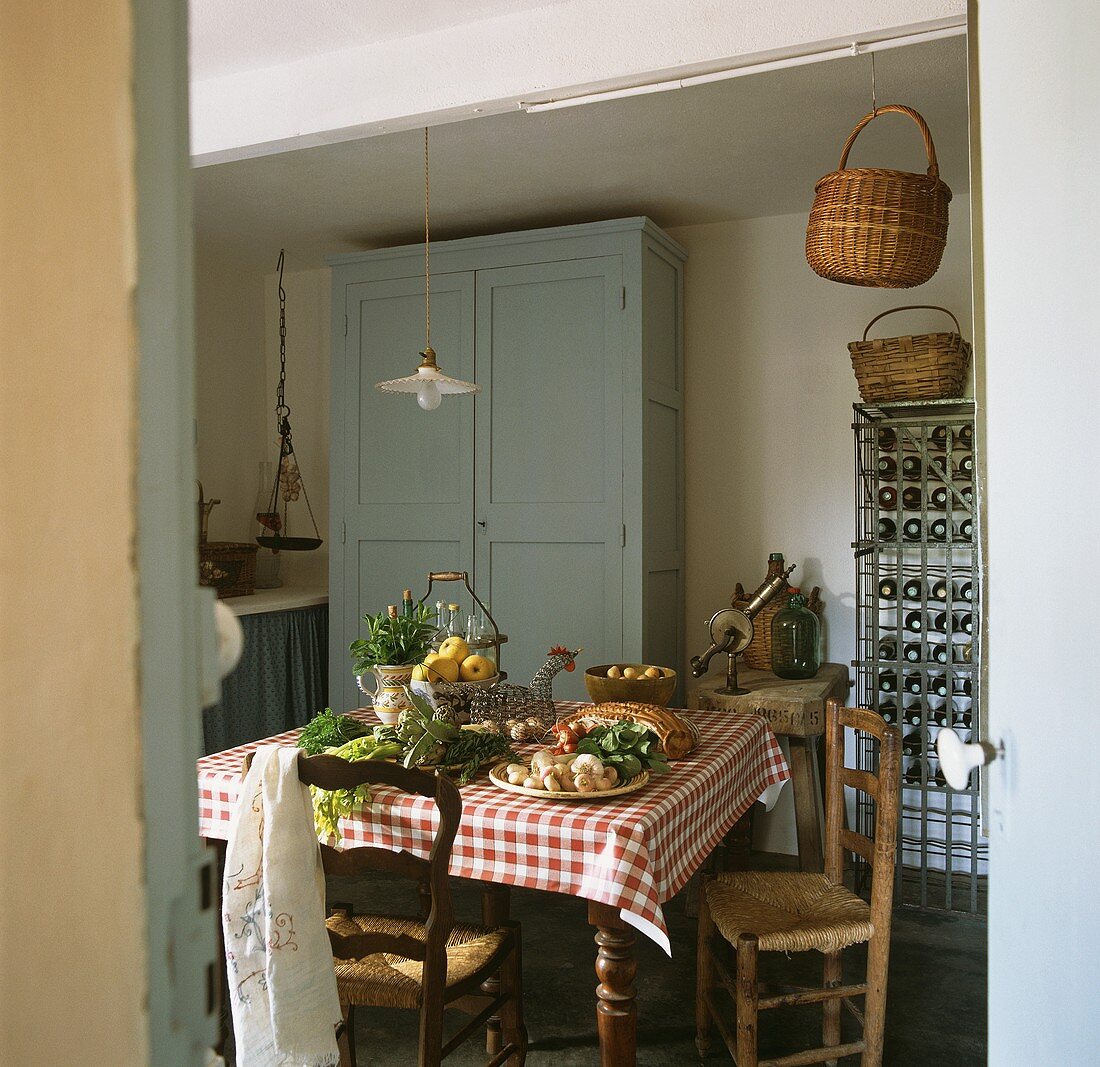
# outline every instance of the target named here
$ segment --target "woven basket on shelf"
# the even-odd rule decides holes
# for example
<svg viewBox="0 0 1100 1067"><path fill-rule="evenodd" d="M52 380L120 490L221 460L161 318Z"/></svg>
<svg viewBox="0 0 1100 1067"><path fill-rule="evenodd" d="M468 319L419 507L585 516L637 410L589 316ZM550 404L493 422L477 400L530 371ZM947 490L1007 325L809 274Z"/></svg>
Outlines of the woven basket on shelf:
<svg viewBox="0 0 1100 1067"><path fill-rule="evenodd" d="M773 617L788 604L788 594L781 593L772 598L759 612L754 619L754 637L743 653L743 661L750 669L771 670L771 655L772 649L771 632ZM745 591L741 584L737 582L730 606L743 610L754 595ZM807 606L820 619L825 605L820 598L820 587L814 587L808 597Z"/></svg>
<svg viewBox="0 0 1100 1067"><path fill-rule="evenodd" d="M962 338L958 320L948 309L930 305L907 305L883 312L868 323L861 341L851 342L848 347L863 402L874 403L919 400L938 400L962 396L967 379L971 352L970 344ZM956 332L922 334L867 340L867 335L875 322L887 315L906 310L939 310L954 320Z"/></svg>
<svg viewBox="0 0 1100 1067"><path fill-rule="evenodd" d="M200 585L214 587L219 599L253 594L255 590L255 568L258 546L254 543L214 542L207 541L199 544L200 566Z"/></svg>
<svg viewBox="0 0 1100 1067"><path fill-rule="evenodd" d="M925 120L911 108L896 104L881 106L861 119L844 144L838 170L818 180L806 235L806 259L814 271L825 279L848 284L885 288L906 288L925 283L938 269L946 240L951 189L940 179L933 140ZM858 134L873 118L891 112L907 115L916 123L923 137L929 165L926 175L874 168L846 168L849 152Z"/></svg>

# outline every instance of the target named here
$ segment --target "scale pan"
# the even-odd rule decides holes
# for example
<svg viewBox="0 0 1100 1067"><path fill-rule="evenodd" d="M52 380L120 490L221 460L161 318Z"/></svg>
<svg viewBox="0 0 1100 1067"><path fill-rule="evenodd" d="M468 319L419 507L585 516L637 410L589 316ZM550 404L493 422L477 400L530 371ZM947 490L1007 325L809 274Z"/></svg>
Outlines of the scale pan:
<svg viewBox="0 0 1100 1067"><path fill-rule="evenodd" d="M309 551L317 549L323 544L323 540L319 538L303 537L281 537L277 534L272 536L260 536L256 538L257 544L275 551Z"/></svg>

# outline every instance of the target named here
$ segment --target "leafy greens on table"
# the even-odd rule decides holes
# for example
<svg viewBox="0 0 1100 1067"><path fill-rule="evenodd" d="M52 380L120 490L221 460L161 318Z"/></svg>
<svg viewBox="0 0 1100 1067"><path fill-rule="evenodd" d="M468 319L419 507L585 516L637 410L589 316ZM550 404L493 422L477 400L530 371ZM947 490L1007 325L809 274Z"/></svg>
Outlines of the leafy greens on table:
<svg viewBox="0 0 1100 1067"><path fill-rule="evenodd" d="M658 735L644 725L624 720L610 725L598 725L591 728L577 744L577 752L595 755L606 765L611 765L618 771L621 781L625 782L638 775L645 768L657 775L670 769Z"/></svg>

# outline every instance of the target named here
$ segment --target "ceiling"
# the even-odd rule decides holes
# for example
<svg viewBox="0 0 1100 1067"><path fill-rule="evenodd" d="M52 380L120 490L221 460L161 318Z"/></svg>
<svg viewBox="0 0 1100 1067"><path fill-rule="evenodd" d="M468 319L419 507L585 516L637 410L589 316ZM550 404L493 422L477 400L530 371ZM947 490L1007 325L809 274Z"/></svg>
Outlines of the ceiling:
<svg viewBox="0 0 1100 1067"><path fill-rule="evenodd" d="M191 78L198 80L246 70L286 64L311 56L444 29L460 23L470 23L550 5L564 0L460 0L416 0L283 0L189 0Z"/></svg>
<svg viewBox="0 0 1100 1067"><path fill-rule="evenodd" d="M747 76L708 85L535 114L517 112L437 126L431 131L433 240L644 214L666 227L807 211L816 179L836 166L843 140L870 105L870 57L862 56ZM196 169L195 173L196 231L200 252L221 256L247 269L272 270L282 245L293 268L321 266L324 254L417 241L422 233L422 135L417 130ZM958 194L968 190L966 38L958 37L877 53L878 102L905 102L925 115L934 135L944 180ZM851 163L924 171L923 146L915 127L903 116L887 115L868 126L853 149Z"/></svg>

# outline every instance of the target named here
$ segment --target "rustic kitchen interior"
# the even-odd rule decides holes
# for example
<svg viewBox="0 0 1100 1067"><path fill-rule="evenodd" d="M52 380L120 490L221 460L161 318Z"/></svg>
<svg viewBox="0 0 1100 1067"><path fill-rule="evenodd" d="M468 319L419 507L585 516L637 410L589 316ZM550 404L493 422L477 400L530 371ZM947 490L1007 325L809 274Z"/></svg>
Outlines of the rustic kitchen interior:
<svg viewBox="0 0 1100 1067"><path fill-rule="evenodd" d="M961 31L659 91L529 107L198 167L194 173L199 571L239 624L240 659L204 716L205 756L199 766L201 831L234 859L242 763L260 742L414 771L440 786L386 818L407 780L384 769L369 787L318 764L311 800L329 871L325 919L335 947L340 1063L434 1063L463 1016L442 1007L449 983L483 1002L457 1063L679 1064L734 1054L747 1065L824 1045L839 1063L926 1063L926 1024L939 1019L937 1064L984 1063L986 852L980 777L969 773L980 726L981 457L975 422L967 43ZM451 895L461 922L446 953L449 978L430 995L428 962L365 966L351 951L381 932L366 918L407 900L410 925L385 929L415 939L418 907L437 915ZM414 858L421 893L396 887L397 864L369 873L347 858L384 849ZM232 1058L245 1016L230 955L223 1055ZM453 834L449 866L427 878L428 849L442 826ZM248 770L258 789L277 768Z"/></svg>

